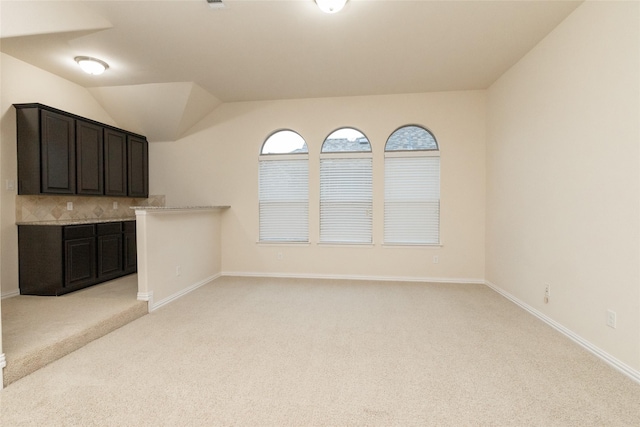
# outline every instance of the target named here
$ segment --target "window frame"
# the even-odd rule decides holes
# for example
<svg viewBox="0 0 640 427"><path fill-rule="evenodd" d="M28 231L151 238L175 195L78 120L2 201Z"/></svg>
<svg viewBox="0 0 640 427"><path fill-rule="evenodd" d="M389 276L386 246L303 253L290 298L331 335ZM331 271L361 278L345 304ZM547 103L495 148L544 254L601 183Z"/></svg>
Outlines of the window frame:
<svg viewBox="0 0 640 427"><path fill-rule="evenodd" d="M319 183L320 187L319 198L319 245L363 245L370 246L374 244L373 229L373 149L369 138L357 128L346 126L332 130L323 141L319 158L320 163L319 172ZM367 140L366 150L334 151L325 151L326 145L332 135L341 130L354 130ZM335 187L335 182L346 177L353 178L355 185L351 188L343 188L344 192L358 190L358 186L367 191L363 200L353 199L342 199L339 192L331 192L330 187ZM363 203L365 204L364 222L354 221L355 228L351 228L353 234L345 235L344 239L336 238L340 229L346 227L339 222L340 217L354 210L358 211ZM357 172L348 168L335 168L333 177L327 175L331 164L335 165L341 162L347 163L353 159L352 166L362 162L363 169L356 168ZM327 184L326 180L335 180ZM355 231L364 229L364 233ZM357 237L361 235L365 238Z"/></svg>
<svg viewBox="0 0 640 427"><path fill-rule="evenodd" d="M271 133L262 144L258 158L258 243L268 245L297 244L309 244L309 162L308 146L303 137L297 132L290 129L280 129ZM306 193L303 198L276 201L263 198L263 185L274 185L274 191L278 192L277 183L267 181L274 178L266 175L268 170L267 163L274 167L277 163L288 166L289 172L295 176L299 175L305 179L301 186L286 186L287 191L279 194L280 197L286 197L288 192L291 197L298 191L304 189ZM279 132L292 132L299 136L304 144L305 152L291 153L263 153L266 143ZM277 231L278 223L266 223L266 213L271 209L270 215L278 214L277 203L282 205L297 206L304 216L300 218L291 215L291 209L281 208L280 212L284 218L289 218L289 221L278 221L287 224L296 224L293 228L283 230L285 233L284 237L274 237L266 238L266 236ZM279 172L286 175L287 170ZM292 232L297 228L299 234ZM304 167L298 168L304 161ZM287 236L286 231L293 231ZM295 219L300 219L297 225Z"/></svg>
<svg viewBox="0 0 640 427"><path fill-rule="evenodd" d="M384 157L384 199L383 246L437 247L442 245L441 222L441 183L441 154L440 145L434 134L425 126L414 124L409 124L398 127L390 134L385 144ZM437 181L431 185L437 184L437 215L436 240L427 238L420 241L403 240L397 236L402 233L398 231L399 215L393 212L392 204L401 202L389 198L391 180L395 179L395 186L402 178L389 176L390 163L387 159L403 159L437 158ZM436 148L424 149L396 149L388 150L388 143L398 131L408 127L416 127L428 133L435 144ZM430 221L426 219L424 223L413 222L406 227L414 231L422 229ZM434 202L426 196L416 203L422 203L426 206ZM415 193L410 190L409 200L413 199L414 204L418 200ZM413 212L414 222L417 217L424 218L418 212ZM396 237L391 236L392 227L396 227ZM428 187L430 183L426 182L422 187ZM396 218L389 218L395 214ZM408 167L402 170L409 171ZM411 203L410 200L403 203ZM429 209L427 206L422 209ZM425 232L428 237L429 232Z"/></svg>

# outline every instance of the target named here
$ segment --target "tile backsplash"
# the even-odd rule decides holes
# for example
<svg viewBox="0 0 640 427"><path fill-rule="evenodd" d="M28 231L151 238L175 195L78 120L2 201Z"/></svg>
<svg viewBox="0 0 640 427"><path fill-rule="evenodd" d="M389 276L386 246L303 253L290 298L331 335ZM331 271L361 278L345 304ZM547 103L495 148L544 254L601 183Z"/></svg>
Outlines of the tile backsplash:
<svg viewBox="0 0 640 427"><path fill-rule="evenodd" d="M16 196L16 222L26 222L83 219L135 218L135 211L129 208L135 206L165 206L165 195L152 195L146 198L100 197L72 196L48 196ZM67 205L70 201L73 205L73 210L67 210ZM114 210L114 203L118 204Z"/></svg>

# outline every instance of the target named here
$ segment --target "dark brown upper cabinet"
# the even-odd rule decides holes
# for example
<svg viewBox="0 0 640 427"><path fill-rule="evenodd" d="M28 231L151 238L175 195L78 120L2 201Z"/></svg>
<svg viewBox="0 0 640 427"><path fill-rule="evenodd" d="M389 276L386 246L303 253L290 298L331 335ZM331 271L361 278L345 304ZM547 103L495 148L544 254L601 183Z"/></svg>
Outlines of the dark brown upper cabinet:
<svg viewBox="0 0 640 427"><path fill-rule="evenodd" d="M71 194L75 193L75 139L74 120L62 115L47 111L43 111L41 118L41 145L42 187L42 193L56 193Z"/></svg>
<svg viewBox="0 0 640 427"><path fill-rule="evenodd" d="M24 195L35 194L68 194L148 198L148 143L145 137L40 104L32 104L15 104L17 125L18 181L18 194Z"/></svg>
<svg viewBox="0 0 640 427"><path fill-rule="evenodd" d="M133 136L129 136L127 141L128 149L128 196L133 197L148 197L148 143L146 139Z"/></svg>
<svg viewBox="0 0 640 427"><path fill-rule="evenodd" d="M86 195L104 195L104 172L103 149L103 127L81 120L76 120L76 162L77 194Z"/></svg>
<svg viewBox="0 0 640 427"><path fill-rule="evenodd" d="M110 129L105 129L104 133L105 143L104 149L105 195L110 196L127 196L127 135L122 132Z"/></svg>
<svg viewBox="0 0 640 427"><path fill-rule="evenodd" d="M39 109L17 109L18 159L18 188L19 194L75 194L76 190L75 163L75 123L74 119L62 114L50 111L45 111L41 114Z"/></svg>

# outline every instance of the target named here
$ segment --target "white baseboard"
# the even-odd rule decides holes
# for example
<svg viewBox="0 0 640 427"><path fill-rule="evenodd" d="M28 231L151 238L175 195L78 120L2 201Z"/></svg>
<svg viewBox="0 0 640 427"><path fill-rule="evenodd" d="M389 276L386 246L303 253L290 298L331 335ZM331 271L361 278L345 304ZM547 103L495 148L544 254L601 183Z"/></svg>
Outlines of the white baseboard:
<svg viewBox="0 0 640 427"><path fill-rule="evenodd" d="M157 303L153 302L153 293L149 292L151 296L149 307L149 312L154 311L167 304L185 295L206 284L220 277L222 274L217 274L206 278L185 288L178 292L158 302Z"/></svg>
<svg viewBox="0 0 640 427"><path fill-rule="evenodd" d="M593 354L620 372L624 374L636 382L640 383L640 372L614 357L559 323L550 318L543 313L530 306L504 290L489 281L485 281L486 285L493 290L541 320Z"/></svg>
<svg viewBox="0 0 640 427"><path fill-rule="evenodd" d="M18 288L17 290L9 292L4 293L1 295L1 299L4 299L14 297L20 295L20 292Z"/></svg>
<svg viewBox="0 0 640 427"><path fill-rule="evenodd" d="M422 282L436 283L471 284L485 284L485 280L481 279L449 278L417 277L391 276L371 276L349 275L337 275L305 274L276 273L250 272L235 272L225 271L220 276L253 277L278 278L311 279L351 280L380 281Z"/></svg>
<svg viewBox="0 0 640 427"><path fill-rule="evenodd" d="M138 300L149 301L149 312L153 311L222 276L251 277L282 278L313 279L354 280L381 281L395 281L464 284L480 284L485 285L552 327L608 364L633 380L640 383L640 372L624 363L544 314L489 281L481 279L443 278L413 277L379 276L337 275L298 274L278 273L235 272L227 271L209 277L188 287L183 290L168 297L157 303L153 303L153 293L138 294ZM0 355L0 365L1 367L4 355Z"/></svg>
<svg viewBox="0 0 640 427"><path fill-rule="evenodd" d="M0 356L0 390L4 389L3 388L3 374L2 370L6 367L6 358L4 353L1 353Z"/></svg>
<svg viewBox="0 0 640 427"><path fill-rule="evenodd" d="M151 291L149 292L138 292L137 295L137 300L140 301L146 301L147 303L147 311L150 312L153 304L153 292Z"/></svg>

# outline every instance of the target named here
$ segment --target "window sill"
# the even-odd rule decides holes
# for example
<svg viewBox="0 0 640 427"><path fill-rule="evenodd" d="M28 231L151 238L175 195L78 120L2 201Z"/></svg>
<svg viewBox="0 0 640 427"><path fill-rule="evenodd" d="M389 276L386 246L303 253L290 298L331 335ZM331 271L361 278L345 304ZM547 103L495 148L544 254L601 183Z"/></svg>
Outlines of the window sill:
<svg viewBox="0 0 640 427"><path fill-rule="evenodd" d="M283 241L281 242L277 241L257 241L256 244L260 246L310 246L310 242L305 242Z"/></svg>
<svg viewBox="0 0 640 427"><path fill-rule="evenodd" d="M391 243L387 244L382 244L382 247L387 248L442 248L444 245L441 243L427 244L415 244L403 243L405 244L399 243Z"/></svg>
<svg viewBox="0 0 640 427"><path fill-rule="evenodd" d="M373 247L376 245L373 243L362 243L340 242L318 242L317 244L318 246L329 247L343 247L347 246L350 247L361 247L368 248Z"/></svg>

